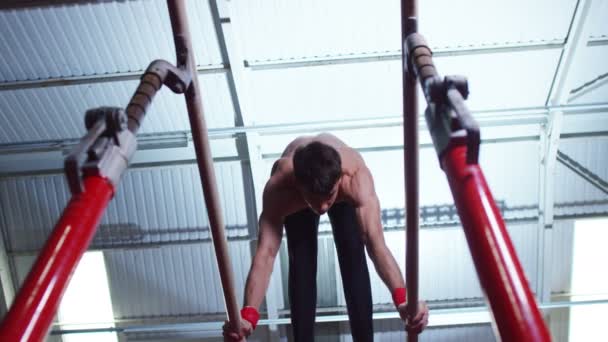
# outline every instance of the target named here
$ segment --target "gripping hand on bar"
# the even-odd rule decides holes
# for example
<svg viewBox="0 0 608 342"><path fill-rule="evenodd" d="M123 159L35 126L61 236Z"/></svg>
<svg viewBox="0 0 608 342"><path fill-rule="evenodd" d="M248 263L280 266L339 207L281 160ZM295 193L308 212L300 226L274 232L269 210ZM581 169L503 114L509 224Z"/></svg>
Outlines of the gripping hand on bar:
<svg viewBox="0 0 608 342"><path fill-rule="evenodd" d="M238 342L245 341L253 332L255 328L254 324L244 317L240 322L240 326L234 326L230 321L226 320L223 327L223 331L224 341L229 342Z"/></svg>
<svg viewBox="0 0 608 342"><path fill-rule="evenodd" d="M419 301L417 313L415 317L409 317L407 310L407 304L408 303L404 302L397 307L401 318L405 323L405 328L407 332L416 334L420 334L426 327L428 325L429 311L427 304L423 301Z"/></svg>

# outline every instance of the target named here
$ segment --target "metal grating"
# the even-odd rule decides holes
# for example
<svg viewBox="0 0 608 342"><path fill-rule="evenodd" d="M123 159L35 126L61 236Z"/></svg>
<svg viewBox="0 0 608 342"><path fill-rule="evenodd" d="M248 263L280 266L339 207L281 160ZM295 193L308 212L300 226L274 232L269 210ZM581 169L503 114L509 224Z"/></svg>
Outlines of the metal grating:
<svg viewBox="0 0 608 342"><path fill-rule="evenodd" d="M193 165L130 170L123 179L115 197L107 209L93 243L95 247L132 246L197 241L203 241L209 238L208 222L197 168ZM69 198L68 188L63 175L5 179L0 181L0 199L7 226L3 228L7 235L7 248L12 252L39 250L54 226ZM227 162L215 164L221 203L229 237L242 238L248 236L240 162ZM19 193L14 199L11 194Z"/></svg>
<svg viewBox="0 0 608 342"><path fill-rule="evenodd" d="M566 342L570 341L569 337L570 327L570 308L560 308L548 310L549 315L547 324L552 336L552 341L559 342Z"/></svg>
<svg viewBox="0 0 608 342"><path fill-rule="evenodd" d="M117 319L167 317L172 316L193 316L205 314L225 312L223 297L213 246L209 243L128 250L112 250L105 253L115 315ZM240 302L243 295L245 278L251 261L248 241L231 242L229 252L234 271L236 295Z"/></svg>
<svg viewBox="0 0 608 342"><path fill-rule="evenodd" d="M608 202L606 194L560 163L557 162L555 178L555 202L558 204L555 210L556 215L568 215L585 214L604 213L608 212ZM597 137L593 139L572 139L562 140L558 149L604 180L608 180L608 138L604 137Z"/></svg>
<svg viewBox="0 0 608 342"><path fill-rule="evenodd" d="M247 90L256 101L253 110L254 124L272 124L323 121L330 117L334 120L372 118L392 116L400 116L402 112L401 76L401 64L398 60L371 63L335 65L274 70L259 70L251 73ZM476 110L545 106L544 105L559 57L559 50L541 50L535 51L463 56L439 57L434 60L439 72L445 75L455 74L467 76L471 94L468 103L469 109ZM529 80L522 84L521 79ZM422 103L419 110L424 111Z"/></svg>
<svg viewBox="0 0 608 342"><path fill-rule="evenodd" d="M371 3L363 1L333 1L329 3L320 0L312 1L294 1L286 2L276 0L238 2L234 4L234 20L238 25L238 34L241 38L245 58L249 60L285 59L303 57L317 57L335 55L343 55L400 50L400 10L398 2ZM532 4L523 0L506 2L497 0L480 3L473 0L457 2L443 0L420 2L419 14L420 20L419 29L429 40L432 47L457 47L491 45L498 43L541 42L564 38L576 3L568 0L553 1L549 0L537 1ZM302 44L302 42L314 42L314 44Z"/></svg>
<svg viewBox="0 0 608 342"><path fill-rule="evenodd" d="M419 283L420 298L427 301L463 299L468 298L479 298L483 296L464 233L460 227L429 229L420 231L420 276ZM535 289L537 272L537 223L527 223L525 224L512 224L508 226L508 231L531 287ZM405 267L405 233L401 231L384 232L388 247L395 257L403 274ZM372 286L373 303L382 304L392 303L391 295L377 274L373 264L368 257L368 264ZM337 274L338 305L345 306L343 291L339 274ZM444 284L451 284L448 288Z"/></svg>
<svg viewBox="0 0 608 342"><path fill-rule="evenodd" d="M48 140L57 140L79 138L84 134L84 114L88 109L103 106L125 107L137 87L138 81L122 81L117 82L76 85L57 87L0 91L0 143L15 143ZM178 131L190 131L190 126L183 95L176 95L164 86L156 97L142 126L140 134ZM234 111L230 97L226 78L224 74L208 74L199 76L206 122L209 128L234 127Z"/></svg>
<svg viewBox="0 0 608 342"><path fill-rule="evenodd" d="M568 101L575 104L594 103L598 103L605 102L608 97L608 86L606 81L608 80L608 64L604 62L608 59L608 46L603 45L599 46L588 46L582 49L577 63L572 65L568 85L572 90Z"/></svg>
<svg viewBox="0 0 608 342"><path fill-rule="evenodd" d="M552 245L552 259L545 261L551 264L551 276L552 274L551 289L552 293L570 293L572 271L574 226L574 221L566 220L559 220L554 222L553 228Z"/></svg>
<svg viewBox="0 0 608 342"><path fill-rule="evenodd" d="M515 207L525 205L534 205L538 200L538 176L539 158L538 141L529 142L514 142L506 144L485 144L481 146L480 159L480 165L484 171L488 183L496 200L505 202L507 207ZM372 173L377 193L381 201L382 208L403 208L405 203L404 192L405 187L403 173L403 151L399 150L378 152L367 152L361 153L368 167ZM420 207L441 204L452 204L453 200L445 174L441 169L435 150L430 148L420 149L419 161L420 173L419 177Z"/></svg>
<svg viewBox="0 0 608 342"><path fill-rule="evenodd" d="M435 327L427 328L419 337L419 342L467 342L471 341L480 342L492 342L496 341L492 328L490 324L473 325L453 327ZM403 328L403 321L392 319L390 320L379 320L374 322L374 340L385 342L400 342L406 340L406 334ZM350 330L347 323L340 323L341 330L340 342L352 342L352 338L350 335Z"/></svg>
<svg viewBox="0 0 608 342"><path fill-rule="evenodd" d="M591 10L590 22L591 28L590 32L592 37L608 38L608 25L606 25L605 19L608 15L608 3L605 1L594 1L593 6Z"/></svg>
<svg viewBox="0 0 608 342"><path fill-rule="evenodd" d="M608 137L596 137L592 139L572 139L562 140L559 145L559 150L564 153L595 174L604 180L608 180Z"/></svg>
<svg viewBox="0 0 608 342"><path fill-rule="evenodd" d="M160 58L175 62L175 55L168 12L165 1L120 1L86 2L78 4L58 5L0 11L0 62L0 82L20 80L38 80L63 77L139 71L144 70L152 60ZM187 1L188 11L196 62L200 65L221 64L219 48L207 2Z"/></svg>

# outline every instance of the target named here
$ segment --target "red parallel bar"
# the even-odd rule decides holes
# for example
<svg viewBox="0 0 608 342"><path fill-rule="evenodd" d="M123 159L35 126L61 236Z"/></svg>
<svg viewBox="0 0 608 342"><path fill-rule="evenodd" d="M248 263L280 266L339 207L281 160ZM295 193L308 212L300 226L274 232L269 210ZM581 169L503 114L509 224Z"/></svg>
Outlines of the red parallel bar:
<svg viewBox="0 0 608 342"><path fill-rule="evenodd" d="M114 193L113 185L104 178L97 176L91 176L84 179L84 192L72 197L28 275L8 313L0 326L0 340L8 342L19 341L44 341L61 299L73 272L93 237L107 205Z"/></svg>
<svg viewBox="0 0 608 342"><path fill-rule="evenodd" d="M456 144L449 147L442 156L441 163L449 182L474 262L480 282L488 300L493 314L495 324L502 341L530 342L535 341L551 341L550 336L524 274L523 269L517 257L512 243L506 230L504 222L487 185L482 171L478 165L466 163L466 153L467 149L465 145Z"/></svg>

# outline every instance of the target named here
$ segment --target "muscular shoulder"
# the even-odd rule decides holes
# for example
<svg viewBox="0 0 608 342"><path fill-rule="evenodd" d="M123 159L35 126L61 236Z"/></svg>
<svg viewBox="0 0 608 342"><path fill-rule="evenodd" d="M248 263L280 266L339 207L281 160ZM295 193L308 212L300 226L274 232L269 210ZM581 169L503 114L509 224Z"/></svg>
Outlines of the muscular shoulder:
<svg viewBox="0 0 608 342"><path fill-rule="evenodd" d="M275 192L292 187L293 187L293 164L290 158L282 157L273 164L270 177L265 186L264 194L269 193L269 195L273 195Z"/></svg>
<svg viewBox="0 0 608 342"><path fill-rule="evenodd" d="M369 201L373 200L377 200L372 174L364 164L362 164L351 174L344 175L343 183L344 192L356 207L362 206Z"/></svg>
<svg viewBox="0 0 608 342"><path fill-rule="evenodd" d="M285 149L282 154L281 159L291 159L297 148L305 145L312 141L313 141L314 138L309 136L302 136L295 139L287 145Z"/></svg>
<svg viewBox="0 0 608 342"><path fill-rule="evenodd" d="M289 173L293 171L293 166L291 158L286 157L282 157L278 159L274 162L274 163L271 170L271 177L278 176L274 178L280 178Z"/></svg>
<svg viewBox="0 0 608 342"><path fill-rule="evenodd" d="M351 149L347 144L334 135L330 133L321 133L312 138L313 141L317 141L325 144L330 146L339 151L343 150L347 150Z"/></svg>
<svg viewBox="0 0 608 342"><path fill-rule="evenodd" d="M298 203L298 195L294 188L293 179L293 166L290 158L279 158L274 164L272 168L271 175L265 186L263 194L263 211L273 216L282 217L284 216L292 210L292 206Z"/></svg>
<svg viewBox="0 0 608 342"><path fill-rule="evenodd" d="M295 152L298 148L306 145L312 142L320 142L327 145L331 146L339 152L346 150L352 150L345 143L335 136L329 133L321 133L315 136L302 136L298 137L288 144L282 154L281 159L286 158L291 158Z"/></svg>

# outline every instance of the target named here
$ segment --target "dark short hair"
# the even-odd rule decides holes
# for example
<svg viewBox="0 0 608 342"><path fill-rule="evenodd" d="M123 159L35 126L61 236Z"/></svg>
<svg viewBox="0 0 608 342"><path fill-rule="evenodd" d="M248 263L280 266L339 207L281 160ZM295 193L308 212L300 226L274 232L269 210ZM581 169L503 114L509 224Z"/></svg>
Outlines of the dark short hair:
<svg viewBox="0 0 608 342"><path fill-rule="evenodd" d="M312 142L296 150L293 156L293 166L296 179L306 190L314 194L325 195L329 194L340 177L342 169L340 156L334 148L320 142Z"/></svg>

